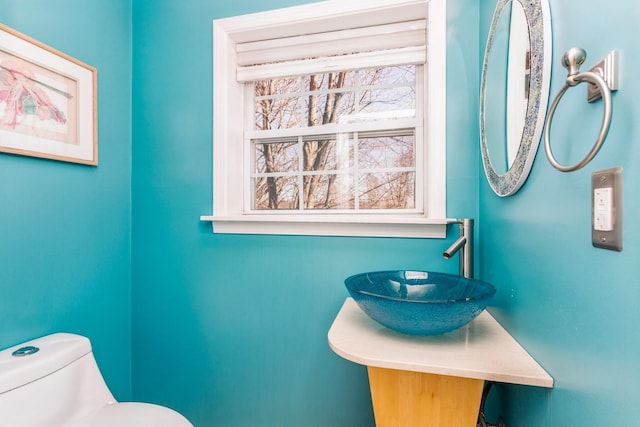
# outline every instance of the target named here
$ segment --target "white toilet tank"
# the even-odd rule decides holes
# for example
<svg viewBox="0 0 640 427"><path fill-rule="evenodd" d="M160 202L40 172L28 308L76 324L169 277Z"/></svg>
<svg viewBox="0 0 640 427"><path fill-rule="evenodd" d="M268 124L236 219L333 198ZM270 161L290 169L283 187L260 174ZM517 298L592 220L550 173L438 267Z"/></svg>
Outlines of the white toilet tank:
<svg viewBox="0 0 640 427"><path fill-rule="evenodd" d="M64 427L68 426L157 427L192 427L191 423L175 411L156 405L136 403L117 403L104 381L91 350L91 344L87 338L75 334L57 333L0 351L0 427Z"/></svg>

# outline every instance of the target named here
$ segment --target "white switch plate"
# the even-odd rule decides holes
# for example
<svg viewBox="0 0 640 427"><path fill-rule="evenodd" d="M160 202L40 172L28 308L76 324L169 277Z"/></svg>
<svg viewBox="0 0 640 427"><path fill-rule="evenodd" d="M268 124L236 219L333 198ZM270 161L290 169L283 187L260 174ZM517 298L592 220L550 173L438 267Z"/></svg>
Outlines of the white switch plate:
<svg viewBox="0 0 640 427"><path fill-rule="evenodd" d="M592 172L592 245L596 247L618 251L622 251L622 167L608 169L599 171Z"/></svg>

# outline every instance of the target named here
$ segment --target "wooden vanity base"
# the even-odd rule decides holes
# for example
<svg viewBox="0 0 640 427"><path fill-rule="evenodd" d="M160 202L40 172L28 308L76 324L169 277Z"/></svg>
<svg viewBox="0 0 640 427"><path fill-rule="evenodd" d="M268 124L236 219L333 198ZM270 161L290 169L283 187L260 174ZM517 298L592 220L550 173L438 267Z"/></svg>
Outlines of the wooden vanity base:
<svg viewBox="0 0 640 427"><path fill-rule="evenodd" d="M476 427L484 382L483 380L382 368L368 366L369 380L376 424L377 427Z"/></svg>

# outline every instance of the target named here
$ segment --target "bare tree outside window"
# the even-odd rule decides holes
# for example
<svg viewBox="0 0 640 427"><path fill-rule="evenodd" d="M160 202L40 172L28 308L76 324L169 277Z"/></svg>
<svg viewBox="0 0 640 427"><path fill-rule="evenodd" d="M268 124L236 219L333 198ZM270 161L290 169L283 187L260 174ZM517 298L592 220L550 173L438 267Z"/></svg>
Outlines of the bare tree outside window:
<svg viewBox="0 0 640 427"><path fill-rule="evenodd" d="M308 210L411 209L415 207L415 179L416 173L415 142L415 129L407 128L376 130L375 122L400 118L415 117L415 66L400 66L336 72L297 77L255 81L255 130L280 130L300 128L320 128L325 125L370 122L375 124L365 130L330 134L304 132L305 136L287 136L252 140L255 160L253 178L254 208L258 210Z"/></svg>

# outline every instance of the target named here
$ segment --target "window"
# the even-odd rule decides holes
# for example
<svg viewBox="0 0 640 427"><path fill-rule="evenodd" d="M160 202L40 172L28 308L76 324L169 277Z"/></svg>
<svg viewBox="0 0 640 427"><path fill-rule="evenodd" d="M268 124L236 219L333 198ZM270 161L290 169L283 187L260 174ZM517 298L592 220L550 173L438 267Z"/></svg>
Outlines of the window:
<svg viewBox="0 0 640 427"><path fill-rule="evenodd" d="M360 2L330 1L214 21L214 215L201 218L212 221L215 233L230 233L429 237L445 236L445 0L378 0L361 7Z"/></svg>
<svg viewBox="0 0 640 427"><path fill-rule="evenodd" d="M253 211L285 210L299 213L311 211L359 212L368 209L385 209L391 211L413 211L416 206L417 183L416 150L422 147L422 113L416 108L416 69L415 65L390 66L262 80L253 82L255 122L253 128L245 133L251 152L251 188L252 198L249 205Z"/></svg>

